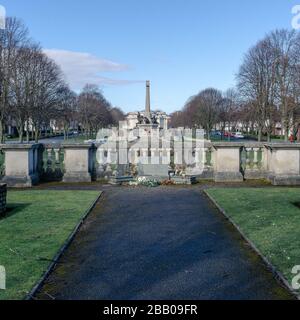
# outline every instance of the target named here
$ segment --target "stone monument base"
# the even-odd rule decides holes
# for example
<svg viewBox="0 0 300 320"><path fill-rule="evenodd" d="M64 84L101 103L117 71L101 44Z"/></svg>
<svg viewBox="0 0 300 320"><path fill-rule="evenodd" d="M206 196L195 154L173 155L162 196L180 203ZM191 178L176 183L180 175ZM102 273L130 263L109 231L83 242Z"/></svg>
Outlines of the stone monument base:
<svg viewBox="0 0 300 320"><path fill-rule="evenodd" d="M132 176L123 176L121 177L113 177L109 180L109 184L114 185L122 185L124 183L128 183L135 180L134 179Z"/></svg>
<svg viewBox="0 0 300 320"><path fill-rule="evenodd" d="M68 172L70 173L65 174L63 178L63 182L66 183L88 183L92 182L92 179L91 174L87 173L72 173Z"/></svg>
<svg viewBox="0 0 300 320"><path fill-rule="evenodd" d="M300 186L300 176L269 176L269 179L274 186Z"/></svg>
<svg viewBox="0 0 300 320"><path fill-rule="evenodd" d="M219 172L214 175L215 182L242 182L244 181L244 177L243 177L242 173L238 172Z"/></svg>
<svg viewBox="0 0 300 320"><path fill-rule="evenodd" d="M154 177L169 178L169 167L168 165L156 164L157 165L149 164L139 164L138 167L138 175L141 176Z"/></svg>
<svg viewBox="0 0 300 320"><path fill-rule="evenodd" d="M197 183L197 180L195 176L179 177L175 176L171 178L171 181L175 183L177 185L192 185Z"/></svg>
<svg viewBox="0 0 300 320"><path fill-rule="evenodd" d="M39 175L37 174L33 174L35 175L23 176L5 176L2 181L9 187L22 188L26 188L31 187L38 184L39 182Z"/></svg>

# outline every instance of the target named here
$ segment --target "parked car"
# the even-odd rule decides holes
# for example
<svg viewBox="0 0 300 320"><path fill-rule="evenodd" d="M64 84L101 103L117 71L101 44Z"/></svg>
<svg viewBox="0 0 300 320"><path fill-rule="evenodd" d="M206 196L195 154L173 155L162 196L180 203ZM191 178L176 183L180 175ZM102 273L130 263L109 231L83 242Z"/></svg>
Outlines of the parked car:
<svg viewBox="0 0 300 320"><path fill-rule="evenodd" d="M245 138L243 134L241 132L237 132L233 134L233 137L236 139L244 139Z"/></svg>
<svg viewBox="0 0 300 320"><path fill-rule="evenodd" d="M230 138L235 136L233 134L229 132L225 132L224 135L224 137L229 138L230 136Z"/></svg>
<svg viewBox="0 0 300 320"><path fill-rule="evenodd" d="M222 135L221 131L214 130L210 132L212 133L210 134L214 135L218 135L218 136Z"/></svg>

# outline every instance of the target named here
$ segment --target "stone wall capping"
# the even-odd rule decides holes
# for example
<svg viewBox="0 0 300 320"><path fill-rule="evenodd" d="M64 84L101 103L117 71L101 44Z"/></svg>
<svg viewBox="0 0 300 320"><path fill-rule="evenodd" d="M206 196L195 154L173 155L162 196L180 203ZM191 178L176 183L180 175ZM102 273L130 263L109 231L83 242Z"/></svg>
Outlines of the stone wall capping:
<svg viewBox="0 0 300 320"><path fill-rule="evenodd" d="M61 147L65 148L66 149L87 149L94 148L96 147L94 143L64 143L60 145L62 146Z"/></svg>
<svg viewBox="0 0 300 320"><path fill-rule="evenodd" d="M0 147L1 150L11 150L9 151L18 150L25 150L36 149L44 145L42 144L1 144Z"/></svg>
<svg viewBox="0 0 300 320"><path fill-rule="evenodd" d="M245 143L233 142L227 142L229 143L223 142L214 142L213 141L212 146L217 149L220 148L240 148L245 146Z"/></svg>
<svg viewBox="0 0 300 320"><path fill-rule="evenodd" d="M5 155L4 162L1 172L3 177L2 181L7 183L8 187L31 187L41 180L45 181L46 177L53 181L60 181L76 183L83 182L90 182L97 179L109 177L113 171L118 171L120 175L126 175L132 171L139 173L136 167L142 158L147 159L143 170L150 175L162 171L167 173L167 166L162 164L174 157L174 162L180 159L175 148L173 156L171 148L131 148L129 144L117 152L117 146L97 144L92 142L86 143L67 143L41 144L10 144L0 145L0 148ZM252 179L268 179L273 185L300 185L300 143L286 143L246 142L217 142L205 141L203 147L195 147L193 154L199 163L204 162L204 169L202 173L189 164L185 164L187 170L191 169L199 179L213 179L218 182L231 182ZM130 164L123 163L121 159L126 159L126 150L128 155L133 154L130 158ZM152 167L149 160L149 149L155 159ZM120 164L115 168L118 160ZM204 153L200 153L203 148Z"/></svg>
<svg viewBox="0 0 300 320"><path fill-rule="evenodd" d="M281 149L286 149L290 150L299 149L300 151L300 143L270 143L263 145L268 149L272 150Z"/></svg>

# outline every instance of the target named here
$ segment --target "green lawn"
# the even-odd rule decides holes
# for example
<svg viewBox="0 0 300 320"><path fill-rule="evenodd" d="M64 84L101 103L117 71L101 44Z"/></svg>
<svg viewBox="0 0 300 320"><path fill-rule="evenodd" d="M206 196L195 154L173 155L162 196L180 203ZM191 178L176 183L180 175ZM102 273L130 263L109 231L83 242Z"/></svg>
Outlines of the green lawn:
<svg viewBox="0 0 300 320"><path fill-rule="evenodd" d="M239 189L229 189L209 189L207 191L218 203L241 229L246 236L256 245L259 250L286 278L290 284L294 275L290 272L295 265L300 265L300 208L296 206L296 202L300 205L300 188L267 188L257 189L253 188Z"/></svg>
<svg viewBox="0 0 300 320"><path fill-rule="evenodd" d="M100 193L96 191L30 191L12 191L8 193L8 202L9 212L6 218L0 219L0 265L5 267L7 275L7 290L0 290L0 299L22 299L33 287L41 277L58 251L67 239L77 224Z"/></svg>

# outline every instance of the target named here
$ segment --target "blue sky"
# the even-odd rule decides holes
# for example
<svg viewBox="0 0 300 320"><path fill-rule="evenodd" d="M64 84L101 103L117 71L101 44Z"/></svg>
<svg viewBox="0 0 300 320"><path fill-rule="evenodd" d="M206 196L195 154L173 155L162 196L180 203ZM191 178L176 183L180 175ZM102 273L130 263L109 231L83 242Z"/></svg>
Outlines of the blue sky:
<svg viewBox="0 0 300 320"><path fill-rule="evenodd" d="M67 78L76 91L87 81L99 84L105 95L114 106L118 106L127 112L143 108L145 99L145 80L151 80L152 100L152 107L171 112L182 108L188 98L206 87L216 87L223 90L234 86L236 73L246 51L269 31L278 28L291 28L292 6L300 4L300 0L84 0L0 0L0 4L6 8L7 15L21 17L29 28L32 37L39 41L48 54L57 60L66 72Z"/></svg>

